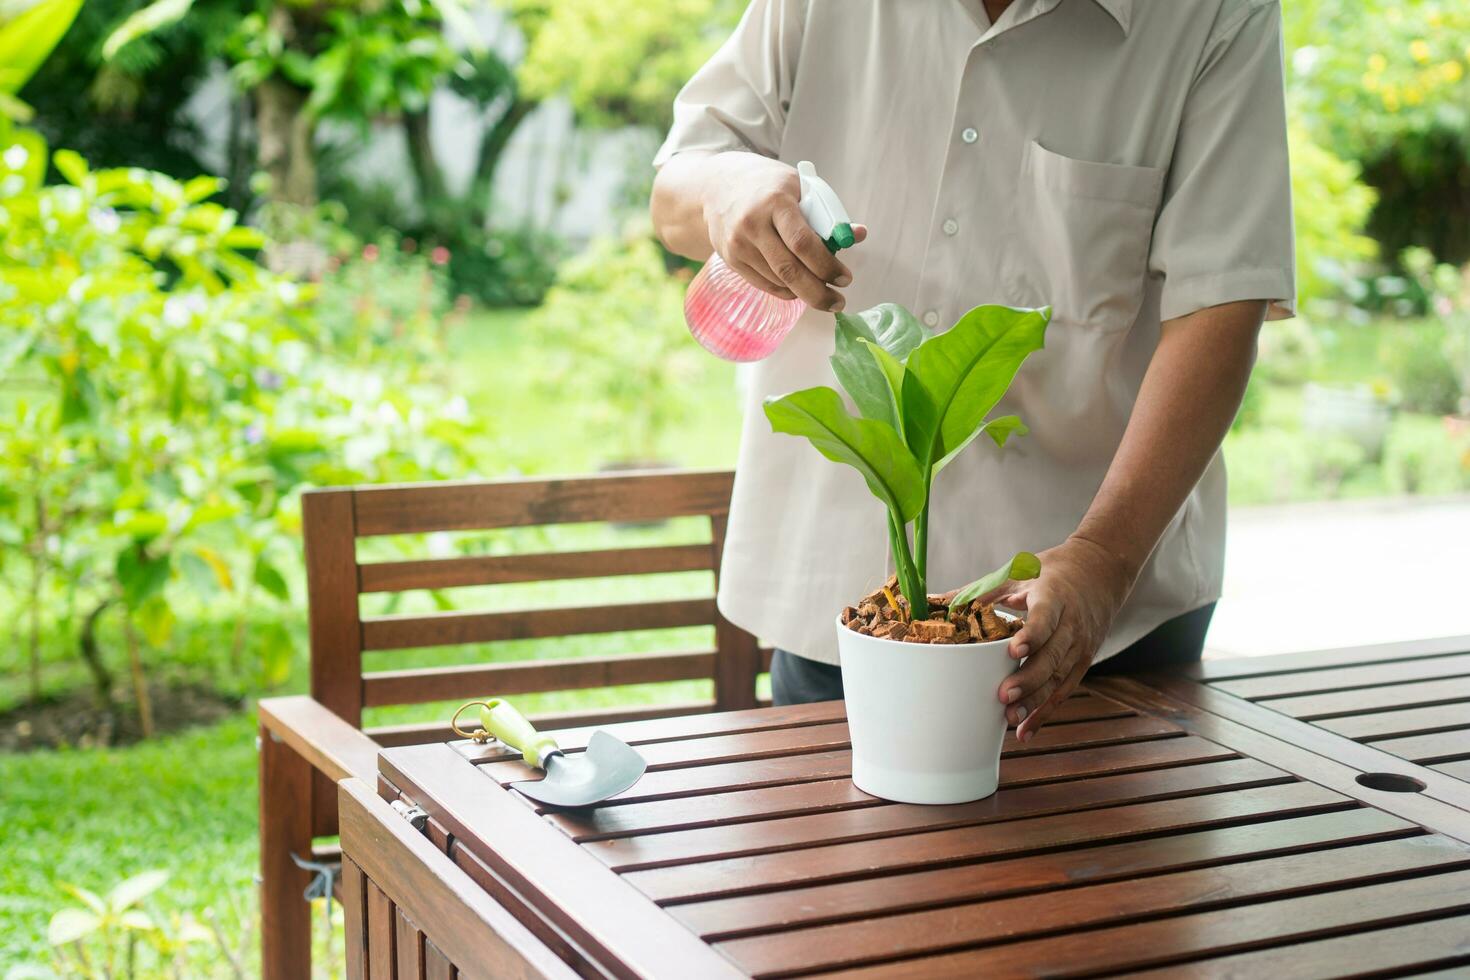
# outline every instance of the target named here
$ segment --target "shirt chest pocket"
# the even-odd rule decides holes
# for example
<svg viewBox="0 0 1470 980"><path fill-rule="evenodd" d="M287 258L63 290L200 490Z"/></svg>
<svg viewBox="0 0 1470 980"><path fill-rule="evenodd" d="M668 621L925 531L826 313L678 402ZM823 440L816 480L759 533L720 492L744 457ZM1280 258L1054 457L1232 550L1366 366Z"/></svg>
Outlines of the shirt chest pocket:
<svg viewBox="0 0 1470 980"><path fill-rule="evenodd" d="M1159 168L1107 164L1076 159L1058 154L1033 141L1027 144L1022 162L1020 236L1029 243L1024 268L1015 270L1028 287L1053 308L1056 319L1100 329L1126 329L1136 320L1143 295L1152 230L1163 187L1164 171Z"/></svg>

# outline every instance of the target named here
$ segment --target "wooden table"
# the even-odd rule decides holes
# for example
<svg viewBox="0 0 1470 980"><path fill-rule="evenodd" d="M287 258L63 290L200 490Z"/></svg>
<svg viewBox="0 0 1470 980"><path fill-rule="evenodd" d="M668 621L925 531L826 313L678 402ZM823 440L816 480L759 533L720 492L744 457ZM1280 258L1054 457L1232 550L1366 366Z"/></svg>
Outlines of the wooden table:
<svg viewBox="0 0 1470 980"><path fill-rule="evenodd" d="M378 787L348 779L341 790L349 975L360 978L477 976L764 977L823 975L912 978L1097 975L1136 971L1183 976L1297 977L1419 972L1465 975L1470 966L1470 798L1470 784L1291 718L1287 721L1372 755L1327 753L1289 727L1257 727L1208 701L1224 697L1247 714L1270 710L1191 680L1181 690L1112 677L1088 685L1032 743L1006 745L1000 792L979 804L930 807L885 803L854 789L841 702L627 723L612 728L646 755L650 772L613 804L575 813L542 812L510 787L530 772L497 744L456 743L389 749L380 754ZM1424 792L1393 792L1359 780L1386 760L1389 772L1425 783ZM428 814L421 834L383 800L413 802ZM564 748L584 746L590 729L558 733Z"/></svg>

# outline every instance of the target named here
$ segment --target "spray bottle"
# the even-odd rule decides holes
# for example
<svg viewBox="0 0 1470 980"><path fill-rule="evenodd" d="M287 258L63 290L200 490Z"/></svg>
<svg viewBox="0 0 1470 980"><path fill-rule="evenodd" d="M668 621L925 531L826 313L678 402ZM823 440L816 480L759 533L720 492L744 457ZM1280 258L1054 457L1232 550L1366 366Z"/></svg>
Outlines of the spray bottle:
<svg viewBox="0 0 1470 980"><path fill-rule="evenodd" d="M694 338L710 352L728 361L743 362L760 360L775 350L807 307L801 299L783 300L747 282L716 254L712 255L691 283L684 304L686 322ZM797 167L800 183L800 208L804 218L833 254L855 242L848 214L832 188L816 174L813 164L804 160Z"/></svg>

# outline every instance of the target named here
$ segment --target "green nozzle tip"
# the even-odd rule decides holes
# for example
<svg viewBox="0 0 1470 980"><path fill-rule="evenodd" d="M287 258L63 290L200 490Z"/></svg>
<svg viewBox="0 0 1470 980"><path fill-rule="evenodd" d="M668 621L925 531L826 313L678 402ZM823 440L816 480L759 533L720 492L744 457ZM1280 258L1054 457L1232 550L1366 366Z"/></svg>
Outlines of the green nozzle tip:
<svg viewBox="0 0 1470 980"><path fill-rule="evenodd" d="M835 253L837 250L850 247L855 244L855 237L850 224L842 223L834 228L831 236L827 239L826 243L831 251Z"/></svg>

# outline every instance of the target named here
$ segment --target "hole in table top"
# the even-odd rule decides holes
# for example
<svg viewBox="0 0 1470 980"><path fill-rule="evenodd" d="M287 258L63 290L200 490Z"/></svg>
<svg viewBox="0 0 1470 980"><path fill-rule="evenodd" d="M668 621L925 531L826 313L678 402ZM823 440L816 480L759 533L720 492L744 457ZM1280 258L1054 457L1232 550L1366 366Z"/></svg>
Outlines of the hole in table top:
<svg viewBox="0 0 1470 980"><path fill-rule="evenodd" d="M1360 773L1356 778L1356 782L1360 785L1371 789L1388 792L1411 793L1423 792L1426 788L1426 784L1419 779L1395 773L1377 772Z"/></svg>

